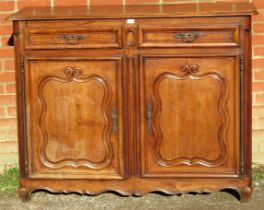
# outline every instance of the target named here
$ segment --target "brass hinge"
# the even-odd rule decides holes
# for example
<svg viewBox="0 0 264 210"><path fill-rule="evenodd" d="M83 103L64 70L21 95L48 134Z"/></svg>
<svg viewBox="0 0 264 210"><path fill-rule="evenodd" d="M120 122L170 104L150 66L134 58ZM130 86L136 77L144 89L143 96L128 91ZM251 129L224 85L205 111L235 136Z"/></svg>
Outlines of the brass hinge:
<svg viewBox="0 0 264 210"><path fill-rule="evenodd" d="M240 56L240 113L241 117L240 122L240 174L243 175L244 175L244 128L243 124L244 112L244 73L243 73L245 69L244 60L244 56L242 53Z"/></svg>
<svg viewBox="0 0 264 210"><path fill-rule="evenodd" d="M24 59L21 59L20 63L20 67L21 73L24 73Z"/></svg>
<svg viewBox="0 0 264 210"><path fill-rule="evenodd" d="M23 138L25 147L24 150L24 171L25 175L28 175L28 158L27 141L26 124L26 103L25 86L25 73L24 75L25 69L24 63L24 59L23 57L20 61L21 80L22 100L22 104L23 122Z"/></svg>
<svg viewBox="0 0 264 210"><path fill-rule="evenodd" d="M243 175L244 175L244 162L242 161L240 165L240 174Z"/></svg>
<svg viewBox="0 0 264 210"><path fill-rule="evenodd" d="M28 162L26 161L25 160L24 165L25 175L28 175Z"/></svg>
<svg viewBox="0 0 264 210"><path fill-rule="evenodd" d="M242 71L243 73L244 69L244 56L242 55L240 55L240 71Z"/></svg>

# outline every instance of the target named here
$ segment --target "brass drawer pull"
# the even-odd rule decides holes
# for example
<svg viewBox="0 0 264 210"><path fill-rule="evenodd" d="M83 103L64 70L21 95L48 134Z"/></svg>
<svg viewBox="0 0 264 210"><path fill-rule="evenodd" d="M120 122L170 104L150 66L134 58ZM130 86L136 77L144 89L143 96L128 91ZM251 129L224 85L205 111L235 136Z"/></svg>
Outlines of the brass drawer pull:
<svg viewBox="0 0 264 210"><path fill-rule="evenodd" d="M79 40L82 40L87 38L87 35L77 34L67 34L59 36L59 38L67 41L67 44L74 45L79 44Z"/></svg>
<svg viewBox="0 0 264 210"><path fill-rule="evenodd" d="M181 39L182 39L183 42L189 43L193 43L197 38L197 37L201 37L206 35L205 34L201 32L183 32L179 33L176 33L176 38Z"/></svg>

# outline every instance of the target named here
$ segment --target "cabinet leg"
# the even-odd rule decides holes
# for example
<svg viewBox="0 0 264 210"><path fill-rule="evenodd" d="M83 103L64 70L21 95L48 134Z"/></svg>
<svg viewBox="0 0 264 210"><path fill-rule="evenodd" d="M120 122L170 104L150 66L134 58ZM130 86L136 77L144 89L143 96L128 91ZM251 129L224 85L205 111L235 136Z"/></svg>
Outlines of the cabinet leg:
<svg viewBox="0 0 264 210"><path fill-rule="evenodd" d="M31 200L31 193L32 193L28 188L20 187L18 191L18 195L21 200L21 201L26 202Z"/></svg>
<svg viewBox="0 0 264 210"><path fill-rule="evenodd" d="M241 187L238 191L240 195L240 202L248 202L250 200L252 193L252 188L250 187L243 187L242 189Z"/></svg>

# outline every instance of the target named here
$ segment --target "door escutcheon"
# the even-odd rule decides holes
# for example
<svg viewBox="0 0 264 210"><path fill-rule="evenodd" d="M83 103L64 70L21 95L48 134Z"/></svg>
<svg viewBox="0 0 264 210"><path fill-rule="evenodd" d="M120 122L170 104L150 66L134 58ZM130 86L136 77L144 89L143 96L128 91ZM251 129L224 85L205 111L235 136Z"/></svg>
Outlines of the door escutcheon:
<svg viewBox="0 0 264 210"><path fill-rule="evenodd" d="M147 127L149 133L152 133L152 113L153 109L152 104L151 102L148 102L147 105L146 115Z"/></svg>
<svg viewBox="0 0 264 210"><path fill-rule="evenodd" d="M113 105L112 108L112 124L113 132L116 134L118 130L118 122L117 109L116 105Z"/></svg>

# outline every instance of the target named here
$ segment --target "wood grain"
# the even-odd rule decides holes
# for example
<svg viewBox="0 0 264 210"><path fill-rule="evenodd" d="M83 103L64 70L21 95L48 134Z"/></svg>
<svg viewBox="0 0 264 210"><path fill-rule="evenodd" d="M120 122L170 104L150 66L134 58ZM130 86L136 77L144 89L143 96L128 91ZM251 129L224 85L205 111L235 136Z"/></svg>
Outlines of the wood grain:
<svg viewBox="0 0 264 210"><path fill-rule="evenodd" d="M30 108L28 112L29 118L32 123L28 132L32 134L29 143L30 147L34 151L29 158L29 163L31 166L30 173L32 177L36 176L41 177L45 176L54 177L78 177L78 173L81 177L87 176L104 177L120 177L123 172L122 159L123 161L122 147L123 143L122 132L122 117L117 113L117 118L121 118L118 125L119 131L115 133L112 115L112 106L115 105L118 109L122 109L122 104L119 94L120 82L121 60L118 58L98 58L94 59L90 58L85 60L74 61L62 59L62 60L55 59L45 60L41 59L35 60L28 60L26 72L27 74L26 81L33 81L27 85L28 96L32 96L27 100L32 100ZM39 141L34 141L34 139L39 139ZM63 171L63 175L59 175Z"/></svg>
<svg viewBox="0 0 264 210"><path fill-rule="evenodd" d="M27 38L25 41L25 47L28 49L64 49L71 48L69 49L92 48L121 48L122 44L121 39L121 29L122 21L81 21L63 21L58 22L50 21L40 21L28 22L26 26L25 35Z"/></svg>
<svg viewBox="0 0 264 210"><path fill-rule="evenodd" d="M140 37L140 46L143 47L200 47L204 46L208 47L223 46L239 46L239 28L237 25L236 27L232 26L226 27L222 26L218 28L216 27L212 28L204 26L196 27L189 26L181 27L175 27L167 25L166 27L145 26L139 29Z"/></svg>
<svg viewBox="0 0 264 210"><path fill-rule="evenodd" d="M103 18L131 18L154 17L177 17L212 16L219 16L223 15L226 16L249 15L253 13L257 13L255 6L251 3L246 2L238 3L223 3L220 2L216 3L191 3L183 4L143 5L109 5L105 6L73 7L58 7L54 8L44 7L35 7L25 8L13 15L8 18L10 20L36 20L59 19L72 19Z"/></svg>
<svg viewBox="0 0 264 210"><path fill-rule="evenodd" d="M48 8L26 8L10 17L14 22L14 33L16 66L18 130L19 130L20 198L25 201L29 200L32 192L39 189L64 193L97 194L108 191L114 191L124 195L143 195L150 192L159 191L171 195L188 192L211 192L227 188L235 190L240 194L241 201L249 200L252 192L251 181L251 15L257 12L252 3L200 3L194 4L127 6L74 7L56 8L52 10Z"/></svg>
<svg viewBox="0 0 264 210"><path fill-rule="evenodd" d="M151 56L142 58L141 81L141 87L142 109L142 121L144 121L146 105L149 100L153 103L153 114L152 125L153 133L147 132L146 123L143 124L141 139L142 147L142 176L182 176L184 171L190 176L197 176L196 172L201 176L217 176L222 173L231 176L235 176L238 165L233 165L234 158L235 146L239 144L239 138L233 134L239 132L239 128L234 121L239 120L237 107L239 106L239 94L233 94L239 90L239 69L232 70L238 61L237 56L231 57L216 57L192 58L185 57L175 58L169 55L162 57L157 57ZM186 63L196 65L197 69L186 68Z"/></svg>

